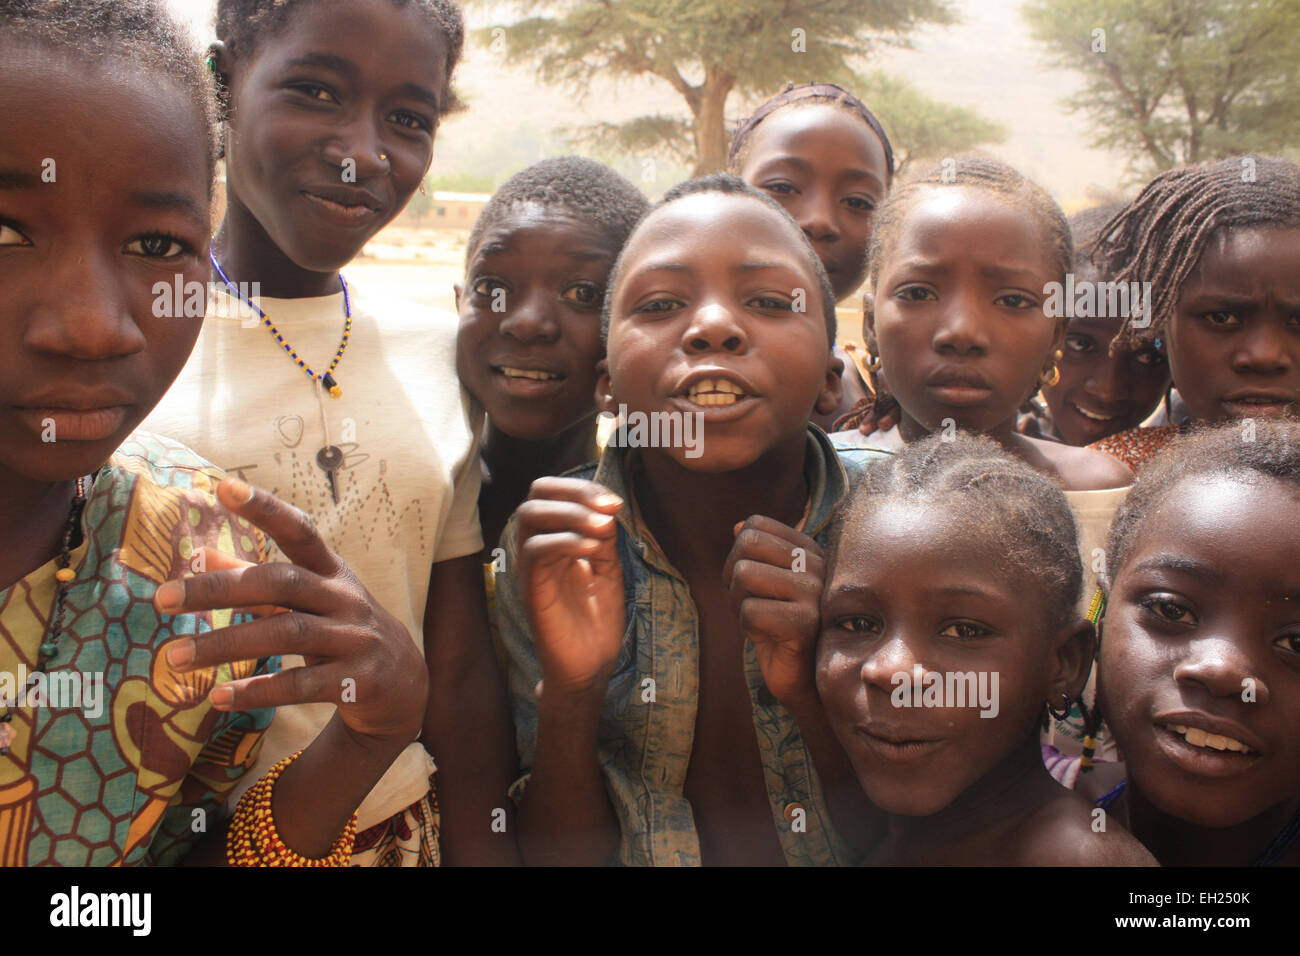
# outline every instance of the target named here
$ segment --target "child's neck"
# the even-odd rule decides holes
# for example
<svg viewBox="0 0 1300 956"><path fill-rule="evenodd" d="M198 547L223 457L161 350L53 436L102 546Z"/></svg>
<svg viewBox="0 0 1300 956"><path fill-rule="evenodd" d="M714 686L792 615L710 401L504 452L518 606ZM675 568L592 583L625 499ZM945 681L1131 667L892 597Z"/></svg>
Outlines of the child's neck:
<svg viewBox="0 0 1300 956"><path fill-rule="evenodd" d="M721 568L735 541L734 525L760 513L793 527L800 522L810 494L805 475L807 436L803 433L777 446L749 466L735 471L711 473L690 470L666 454L647 448L643 453L644 476L634 488L644 521L670 561L686 574L691 567Z"/></svg>
<svg viewBox="0 0 1300 956"><path fill-rule="evenodd" d="M525 488L538 477L560 474L589 461L594 439L596 411L592 412L556 435L540 440L523 439L508 435L489 420L480 449L481 455L492 478L493 485L522 484Z"/></svg>
<svg viewBox="0 0 1300 956"><path fill-rule="evenodd" d="M1038 468L1033 449L1032 440L1016 431L1017 417L1013 417L980 434L998 443L1006 452ZM900 413L899 436L907 443L921 439L932 433L904 411Z"/></svg>
<svg viewBox="0 0 1300 956"><path fill-rule="evenodd" d="M1162 866L1248 866L1262 855L1300 808L1300 797L1276 806L1237 826L1222 828L1203 827L1171 816L1159 810L1145 798L1130 777L1125 795L1128 806L1129 828L1133 835L1148 848ZM1300 843L1293 845L1286 858L1294 861L1300 854Z"/></svg>
<svg viewBox="0 0 1300 956"><path fill-rule="evenodd" d="M225 217L213 243L213 253L230 281L237 284L257 282L260 286L260 295L275 298L301 298L327 296L341 291L337 272L314 272L298 266L273 242L260 223L234 194L230 192Z"/></svg>
<svg viewBox="0 0 1300 956"><path fill-rule="evenodd" d="M1008 852L1008 837L1061 790L1043 766L1038 734L1034 733L1019 747L937 813L927 816L888 815L887 835L880 853L891 863L915 863L921 865L975 862L989 864Z"/></svg>
<svg viewBox="0 0 1300 956"><path fill-rule="evenodd" d="M56 556L60 552L62 535L76 490L76 481L56 482L37 481L0 470L0 589L6 589Z"/></svg>

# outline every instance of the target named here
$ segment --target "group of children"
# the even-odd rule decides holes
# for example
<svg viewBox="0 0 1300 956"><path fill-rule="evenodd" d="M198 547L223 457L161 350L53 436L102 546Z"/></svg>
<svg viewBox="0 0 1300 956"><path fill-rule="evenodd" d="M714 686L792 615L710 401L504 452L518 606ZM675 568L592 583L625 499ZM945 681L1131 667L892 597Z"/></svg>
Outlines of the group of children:
<svg viewBox="0 0 1300 956"><path fill-rule="evenodd" d="M455 317L351 286L340 271L403 209L428 172L465 32L452 0L217 0L217 41L202 60L156 0L0 0L0 288L0 860L6 864L581 865L1259 865L1300 863L1300 550L1289 533L1300 507L1300 166L1280 158L1240 157L1162 173L1129 204L1067 218L1047 193L998 160L969 155L898 173L886 131L861 101L826 83L783 89L737 128L727 171L673 186L656 205L601 163L569 157L535 163L497 190L470 233ZM862 290L864 350L837 347L836 305ZM159 288L209 287L207 318L160 306ZM211 229L217 159L226 169L225 217ZM103 707L55 697L101 679ZM1138 288L1123 311L1096 308L1118 286ZM1067 308L1051 290L1091 290ZM648 442L633 420L667 424Z"/></svg>

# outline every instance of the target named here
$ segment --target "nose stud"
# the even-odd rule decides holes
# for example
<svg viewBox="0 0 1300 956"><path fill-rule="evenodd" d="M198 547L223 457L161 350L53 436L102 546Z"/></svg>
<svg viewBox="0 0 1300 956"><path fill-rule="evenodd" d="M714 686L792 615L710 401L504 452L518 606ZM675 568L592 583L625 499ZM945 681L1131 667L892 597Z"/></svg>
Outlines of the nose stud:
<svg viewBox="0 0 1300 956"><path fill-rule="evenodd" d="M386 153L380 152L379 154L379 158L384 161L388 161L388 157Z"/></svg>

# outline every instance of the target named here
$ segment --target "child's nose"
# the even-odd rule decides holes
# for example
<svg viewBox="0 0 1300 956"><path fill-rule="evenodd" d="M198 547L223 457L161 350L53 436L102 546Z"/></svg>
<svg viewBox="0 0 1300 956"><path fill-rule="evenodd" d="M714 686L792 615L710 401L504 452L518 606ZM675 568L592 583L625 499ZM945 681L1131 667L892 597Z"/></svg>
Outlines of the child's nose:
<svg viewBox="0 0 1300 956"><path fill-rule="evenodd" d="M746 351L747 339L743 327L737 320L731 309L719 303L709 303L696 310L684 336L685 349L689 352L725 351L735 353Z"/></svg>
<svg viewBox="0 0 1300 956"><path fill-rule="evenodd" d="M541 294L526 294L513 303L509 303L508 297L506 312L499 325L500 333L507 338L523 343L547 343L556 341L560 335L559 325L555 322L546 297Z"/></svg>
<svg viewBox="0 0 1300 956"><path fill-rule="evenodd" d="M346 184L372 177L386 175L391 169L389 154L384 145L381 130L367 118L358 116L324 145L323 155L327 162L339 169L340 182Z"/></svg>
<svg viewBox="0 0 1300 956"><path fill-rule="evenodd" d="M836 209L833 197L812 190L799 210L798 224L812 242L830 242L838 238L839 231L836 219Z"/></svg>
<svg viewBox="0 0 1300 956"><path fill-rule="evenodd" d="M987 353L989 347L987 323L973 298L956 293L941 302L940 318L933 335L932 346L936 352L963 355L971 354L980 355Z"/></svg>
<svg viewBox="0 0 1300 956"><path fill-rule="evenodd" d="M1256 704L1267 703L1269 696L1268 686L1260 675L1264 668L1260 662L1255 662L1247 649L1252 642L1247 635L1221 634L1191 641L1185 656L1175 666L1174 679L1182 684L1190 683L1199 684L1215 697L1240 697L1247 686L1253 688Z"/></svg>
<svg viewBox="0 0 1300 956"><path fill-rule="evenodd" d="M1239 347L1233 356L1234 370L1240 373L1273 374L1289 370L1294 365L1294 358L1291 352L1291 334L1276 321L1260 316L1252 320Z"/></svg>
<svg viewBox="0 0 1300 956"><path fill-rule="evenodd" d="M136 353L145 350L147 341L131 309L149 307L148 301L134 303L117 270L117 257L111 253L101 254L90 249L68 250L50 264L46 282L42 283L39 298L33 305L24 336L24 344L33 350L83 360L106 360ZM179 318L168 321L186 321Z"/></svg>
<svg viewBox="0 0 1300 956"><path fill-rule="evenodd" d="M882 640L864 660L861 669L861 677L864 684L890 692L901 682L897 675L906 674L918 680L923 674L924 668L917 659L905 637L899 635Z"/></svg>
<svg viewBox="0 0 1300 956"><path fill-rule="evenodd" d="M1121 374L1121 360L1102 357L1095 362L1086 381L1086 390L1100 400L1113 403L1125 398L1128 390Z"/></svg>

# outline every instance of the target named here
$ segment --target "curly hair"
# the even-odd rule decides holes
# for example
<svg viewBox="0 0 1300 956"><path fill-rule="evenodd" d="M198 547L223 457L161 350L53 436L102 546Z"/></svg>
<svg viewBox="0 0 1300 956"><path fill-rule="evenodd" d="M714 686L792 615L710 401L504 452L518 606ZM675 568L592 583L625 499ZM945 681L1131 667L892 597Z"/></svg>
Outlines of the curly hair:
<svg viewBox="0 0 1300 956"><path fill-rule="evenodd" d="M79 61L115 61L127 64L136 72L168 79L179 87L196 109L204 131L210 191L215 182L217 136L215 103L209 77L204 69L195 38L173 16L163 0L0 0L0 45L28 43L71 54Z"/></svg>
<svg viewBox="0 0 1300 956"><path fill-rule="evenodd" d="M959 523L969 537L987 542L1004 556L1004 567L1022 570L1038 578L1054 615L1053 626L1067 626L1075 617L1083 580L1075 520L1064 492L1052 481L986 437L960 432L953 435L934 434L909 444L893 458L872 467L851 490L850 497L833 519L827 548L828 562L832 567L841 548L854 546L844 537L849 526L871 512L897 504L931 504Z"/></svg>
<svg viewBox="0 0 1300 956"><path fill-rule="evenodd" d="M252 55L261 44L280 30L292 12L308 3L321 0L217 0L216 35L233 58L242 59ZM447 45L447 56L445 67L446 94L439 104L439 117L445 116L462 108L462 104L453 92L451 84L453 73L463 54L465 35L464 19L459 4L451 0L390 0L395 6L402 8L413 7L423 15L433 30L445 38Z"/></svg>
<svg viewBox="0 0 1300 956"><path fill-rule="evenodd" d="M509 216L519 206L530 203L568 212L576 218L594 226L620 249L651 204L636 186L604 164L586 158L567 156L542 160L514 175L494 193L479 215L469 235L466 253L466 267L477 253L487 230Z"/></svg>

